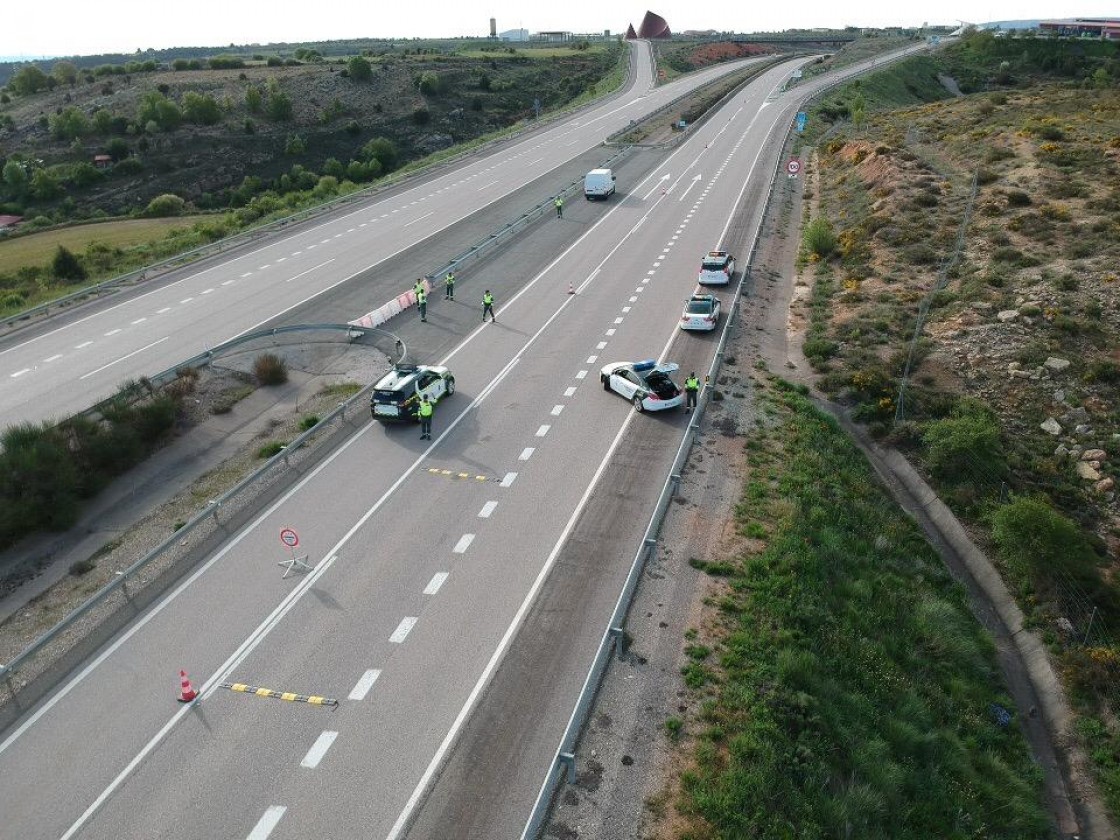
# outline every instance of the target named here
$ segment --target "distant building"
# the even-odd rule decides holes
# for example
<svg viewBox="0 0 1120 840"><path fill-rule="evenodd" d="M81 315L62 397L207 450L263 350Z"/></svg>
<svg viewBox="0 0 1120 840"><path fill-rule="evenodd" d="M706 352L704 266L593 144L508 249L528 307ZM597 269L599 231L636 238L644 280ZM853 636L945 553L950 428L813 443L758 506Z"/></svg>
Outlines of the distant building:
<svg viewBox="0 0 1120 840"><path fill-rule="evenodd" d="M113 163L113 160L111 156L106 154L98 154L93 156L93 164L96 169L106 169L111 167Z"/></svg>
<svg viewBox="0 0 1120 840"><path fill-rule="evenodd" d="M529 30L520 28L509 30L499 33L498 37L504 41L512 41L517 42L524 41L528 41L530 37Z"/></svg>
<svg viewBox="0 0 1120 840"><path fill-rule="evenodd" d="M489 38L496 38L496 19L492 17L489 21Z"/></svg>
<svg viewBox="0 0 1120 840"><path fill-rule="evenodd" d="M708 30L688 30L678 33L681 37L692 38L711 38L718 37L721 33L714 30L710 29Z"/></svg>
<svg viewBox="0 0 1120 840"><path fill-rule="evenodd" d="M1085 37L1115 40L1120 39L1120 19L1077 18L1061 20L1045 20L1039 22L1039 33L1067 37Z"/></svg>
<svg viewBox="0 0 1120 840"><path fill-rule="evenodd" d="M541 31L535 36L535 40L540 40L550 42L564 42L572 39L572 33L567 31Z"/></svg>

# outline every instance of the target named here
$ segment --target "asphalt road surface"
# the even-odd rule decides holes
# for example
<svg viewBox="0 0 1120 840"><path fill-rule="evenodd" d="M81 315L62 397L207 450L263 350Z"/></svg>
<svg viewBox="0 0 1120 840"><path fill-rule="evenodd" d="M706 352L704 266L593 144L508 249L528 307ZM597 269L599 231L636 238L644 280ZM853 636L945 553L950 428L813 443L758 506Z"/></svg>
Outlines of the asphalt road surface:
<svg viewBox="0 0 1120 840"><path fill-rule="evenodd" d="M358 206L351 206L171 275L146 287L83 307L77 312L0 340L0 428L20 421L62 417L84 409L111 394L120 383L174 367L179 362L231 338L254 329L343 285L364 287L377 307L405 290L388 284L377 271L381 264L532 183L540 184L534 201L541 202L569 181L550 180L547 175L598 144L612 133L699 84L726 73L743 63L718 67L655 89L648 44L641 42L633 52L630 88L566 120L454 167L385 192Z"/></svg>
<svg viewBox="0 0 1120 840"><path fill-rule="evenodd" d="M0 740L0 802L4 836L24 838L287 837L517 837L543 778L688 418L682 413L640 415L598 383L598 367L612 361L659 357L702 371L710 360L715 337L681 334L675 327L704 251L721 244L745 246L799 97L781 92L792 65L767 71L613 202L578 205L550 227L572 225L571 243L497 300L497 323L483 325L476 295L433 308L432 343L452 346L443 360L456 374L457 392L436 408L433 442L420 441L416 427L367 426L202 564ZM312 571L282 579L280 529L296 528ZM224 681L340 700L336 708L272 699L220 688ZM203 694L199 704L176 705L177 670L185 667ZM492 272L525 268L524 253L513 247L495 258Z"/></svg>

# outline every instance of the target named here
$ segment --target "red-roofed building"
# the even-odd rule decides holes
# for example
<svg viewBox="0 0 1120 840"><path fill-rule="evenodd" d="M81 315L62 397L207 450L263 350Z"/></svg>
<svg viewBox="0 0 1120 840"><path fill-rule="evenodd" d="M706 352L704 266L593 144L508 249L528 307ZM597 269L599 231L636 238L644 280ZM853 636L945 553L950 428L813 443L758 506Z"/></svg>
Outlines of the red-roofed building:
<svg viewBox="0 0 1120 840"><path fill-rule="evenodd" d="M12 215L0 215L0 231L8 232L14 229L23 219L23 217Z"/></svg>
<svg viewBox="0 0 1120 840"><path fill-rule="evenodd" d="M112 166L113 160L111 156L107 154L98 154L93 156L93 165L99 169L106 169Z"/></svg>

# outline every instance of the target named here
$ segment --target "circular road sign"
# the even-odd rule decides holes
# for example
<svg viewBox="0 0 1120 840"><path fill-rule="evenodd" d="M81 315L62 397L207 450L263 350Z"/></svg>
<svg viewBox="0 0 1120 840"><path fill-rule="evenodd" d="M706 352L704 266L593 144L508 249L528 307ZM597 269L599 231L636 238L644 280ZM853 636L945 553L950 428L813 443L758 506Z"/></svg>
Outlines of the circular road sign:
<svg viewBox="0 0 1120 840"><path fill-rule="evenodd" d="M288 548L296 548L299 544L299 539L297 534L292 528L285 528L280 531L280 539Z"/></svg>
<svg viewBox="0 0 1120 840"><path fill-rule="evenodd" d="M798 174L800 170L800 161L795 158L789 160L786 168L789 175L794 176Z"/></svg>

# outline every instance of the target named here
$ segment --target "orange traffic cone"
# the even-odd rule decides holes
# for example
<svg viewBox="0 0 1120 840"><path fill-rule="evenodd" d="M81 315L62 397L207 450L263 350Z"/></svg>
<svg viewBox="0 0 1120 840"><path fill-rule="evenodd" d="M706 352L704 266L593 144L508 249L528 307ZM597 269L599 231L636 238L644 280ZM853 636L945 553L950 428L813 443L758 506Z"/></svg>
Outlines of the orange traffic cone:
<svg viewBox="0 0 1120 840"><path fill-rule="evenodd" d="M181 683L181 694L177 702L186 703L191 702L197 698L198 694L193 688L185 671L181 669L180 673Z"/></svg>
<svg viewBox="0 0 1120 840"><path fill-rule="evenodd" d="M568 294L570 295L574 295L575 293L574 287L572 283L570 281L569 286Z"/></svg>

